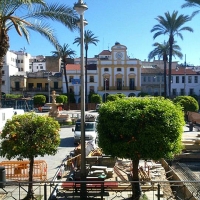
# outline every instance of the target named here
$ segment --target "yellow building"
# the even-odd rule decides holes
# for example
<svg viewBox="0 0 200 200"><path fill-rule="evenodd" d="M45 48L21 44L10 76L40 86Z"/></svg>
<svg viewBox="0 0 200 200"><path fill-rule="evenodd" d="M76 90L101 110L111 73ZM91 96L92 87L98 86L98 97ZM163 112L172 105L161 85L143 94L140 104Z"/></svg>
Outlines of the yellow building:
<svg viewBox="0 0 200 200"><path fill-rule="evenodd" d="M131 58L127 55L127 47L117 42L116 42L114 46L111 48L111 51L107 50L102 51L98 56L97 62L98 70L98 89L97 93L100 94L105 100L105 94L107 95L106 96L110 94L122 93L126 95L127 96L137 96L139 92L140 94L141 88L141 70L142 64L140 60Z"/></svg>

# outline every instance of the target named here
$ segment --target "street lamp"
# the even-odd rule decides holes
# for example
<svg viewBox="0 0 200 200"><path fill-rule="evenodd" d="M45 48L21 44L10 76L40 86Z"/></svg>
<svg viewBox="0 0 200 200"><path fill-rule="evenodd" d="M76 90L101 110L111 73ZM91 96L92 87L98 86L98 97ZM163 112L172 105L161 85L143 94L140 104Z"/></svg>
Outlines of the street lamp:
<svg viewBox="0 0 200 200"><path fill-rule="evenodd" d="M104 87L105 91L105 103L106 101L106 83L107 79L105 77L104 81L104 85L105 89Z"/></svg>
<svg viewBox="0 0 200 200"><path fill-rule="evenodd" d="M49 71L48 73L48 80L47 78L48 82L48 100L49 98L48 102L50 103L50 80L51 82L49 75Z"/></svg>
<svg viewBox="0 0 200 200"><path fill-rule="evenodd" d="M186 63L186 53L185 55L185 60L184 64L181 64L176 67L176 71L180 70L179 69L179 66L184 67L184 95L186 95L186 69L188 65Z"/></svg>
<svg viewBox="0 0 200 200"><path fill-rule="evenodd" d="M81 66L81 164L80 177L82 181L86 181L86 165L85 154L86 156L85 149L85 77L84 58L84 26L85 22L84 17L84 11L88 9L87 5L83 3L83 0L79 0L77 4L76 2L74 5L74 8L80 16L80 33L81 43L80 48ZM83 182L81 185L81 199L84 199L86 196L86 183Z"/></svg>

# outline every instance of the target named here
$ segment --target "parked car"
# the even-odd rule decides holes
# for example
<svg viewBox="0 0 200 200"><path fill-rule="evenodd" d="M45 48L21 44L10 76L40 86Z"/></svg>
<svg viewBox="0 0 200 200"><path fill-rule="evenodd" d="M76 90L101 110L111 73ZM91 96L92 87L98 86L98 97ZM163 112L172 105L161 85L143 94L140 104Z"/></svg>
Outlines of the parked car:
<svg viewBox="0 0 200 200"><path fill-rule="evenodd" d="M49 112L52 108L52 106L47 104L45 104L45 105L41 107L41 111L44 112Z"/></svg>
<svg viewBox="0 0 200 200"><path fill-rule="evenodd" d="M97 142L97 138L98 136L96 126L97 126L96 117L91 115L90 116L88 119L86 114L85 123L85 141L89 141L90 140L95 142L95 143ZM75 128L76 129L72 128L72 130L74 133L74 144L76 144L80 142L81 138L81 119L79 119L76 121Z"/></svg>

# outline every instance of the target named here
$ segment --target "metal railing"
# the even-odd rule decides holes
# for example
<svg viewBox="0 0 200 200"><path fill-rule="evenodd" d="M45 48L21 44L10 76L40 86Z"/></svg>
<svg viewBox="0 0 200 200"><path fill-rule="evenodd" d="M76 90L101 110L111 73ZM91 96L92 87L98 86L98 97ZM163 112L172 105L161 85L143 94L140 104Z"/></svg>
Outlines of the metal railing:
<svg viewBox="0 0 200 200"><path fill-rule="evenodd" d="M132 189L131 185L137 182L123 181L89 181L85 182L81 181L71 181L55 180L57 181L33 182L33 187L34 195L43 200L64 199L76 199L81 197L81 184L86 184L87 192L86 194L87 198L98 199L105 199L109 200L111 199L115 200L122 199L126 199L132 197ZM148 181L146 182L140 182L141 192L141 196L146 197L143 199L150 200L170 200L174 199L189 200L195 200L200 199L200 188L194 192L190 193L187 188L188 188L195 184L200 184L200 182L194 181ZM0 182L0 195L1 199L9 200L16 199L20 199L24 198L27 194L28 188L28 182L7 181L9 182Z"/></svg>

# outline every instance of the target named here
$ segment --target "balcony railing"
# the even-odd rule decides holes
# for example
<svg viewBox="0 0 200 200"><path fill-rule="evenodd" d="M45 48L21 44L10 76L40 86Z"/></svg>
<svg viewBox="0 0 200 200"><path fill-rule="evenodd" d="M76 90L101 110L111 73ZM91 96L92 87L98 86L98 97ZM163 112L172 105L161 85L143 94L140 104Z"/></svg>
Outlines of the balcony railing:
<svg viewBox="0 0 200 200"><path fill-rule="evenodd" d="M52 200L58 198L73 199L81 196L81 184L85 184L87 189L86 196L93 199L97 198L97 199L106 197L106 199L111 199L115 200L131 198L132 194L132 190L131 185L137 182L121 181L89 181L85 182L81 181L59 181L57 180L53 182L51 181L36 182L32 182L33 186L34 195L40 197L40 199L48 200ZM200 199L200 187L194 187L194 185L199 185L200 182L194 181L146 181L144 182L140 182L141 190L141 196L146 197L145 199L151 200L172 199L191 199L196 200ZM7 182L0 182L0 193L3 197L3 199L20 199L24 198L27 194L28 188L28 182L9 181ZM169 192L169 187L171 187L172 191L173 192Z"/></svg>

